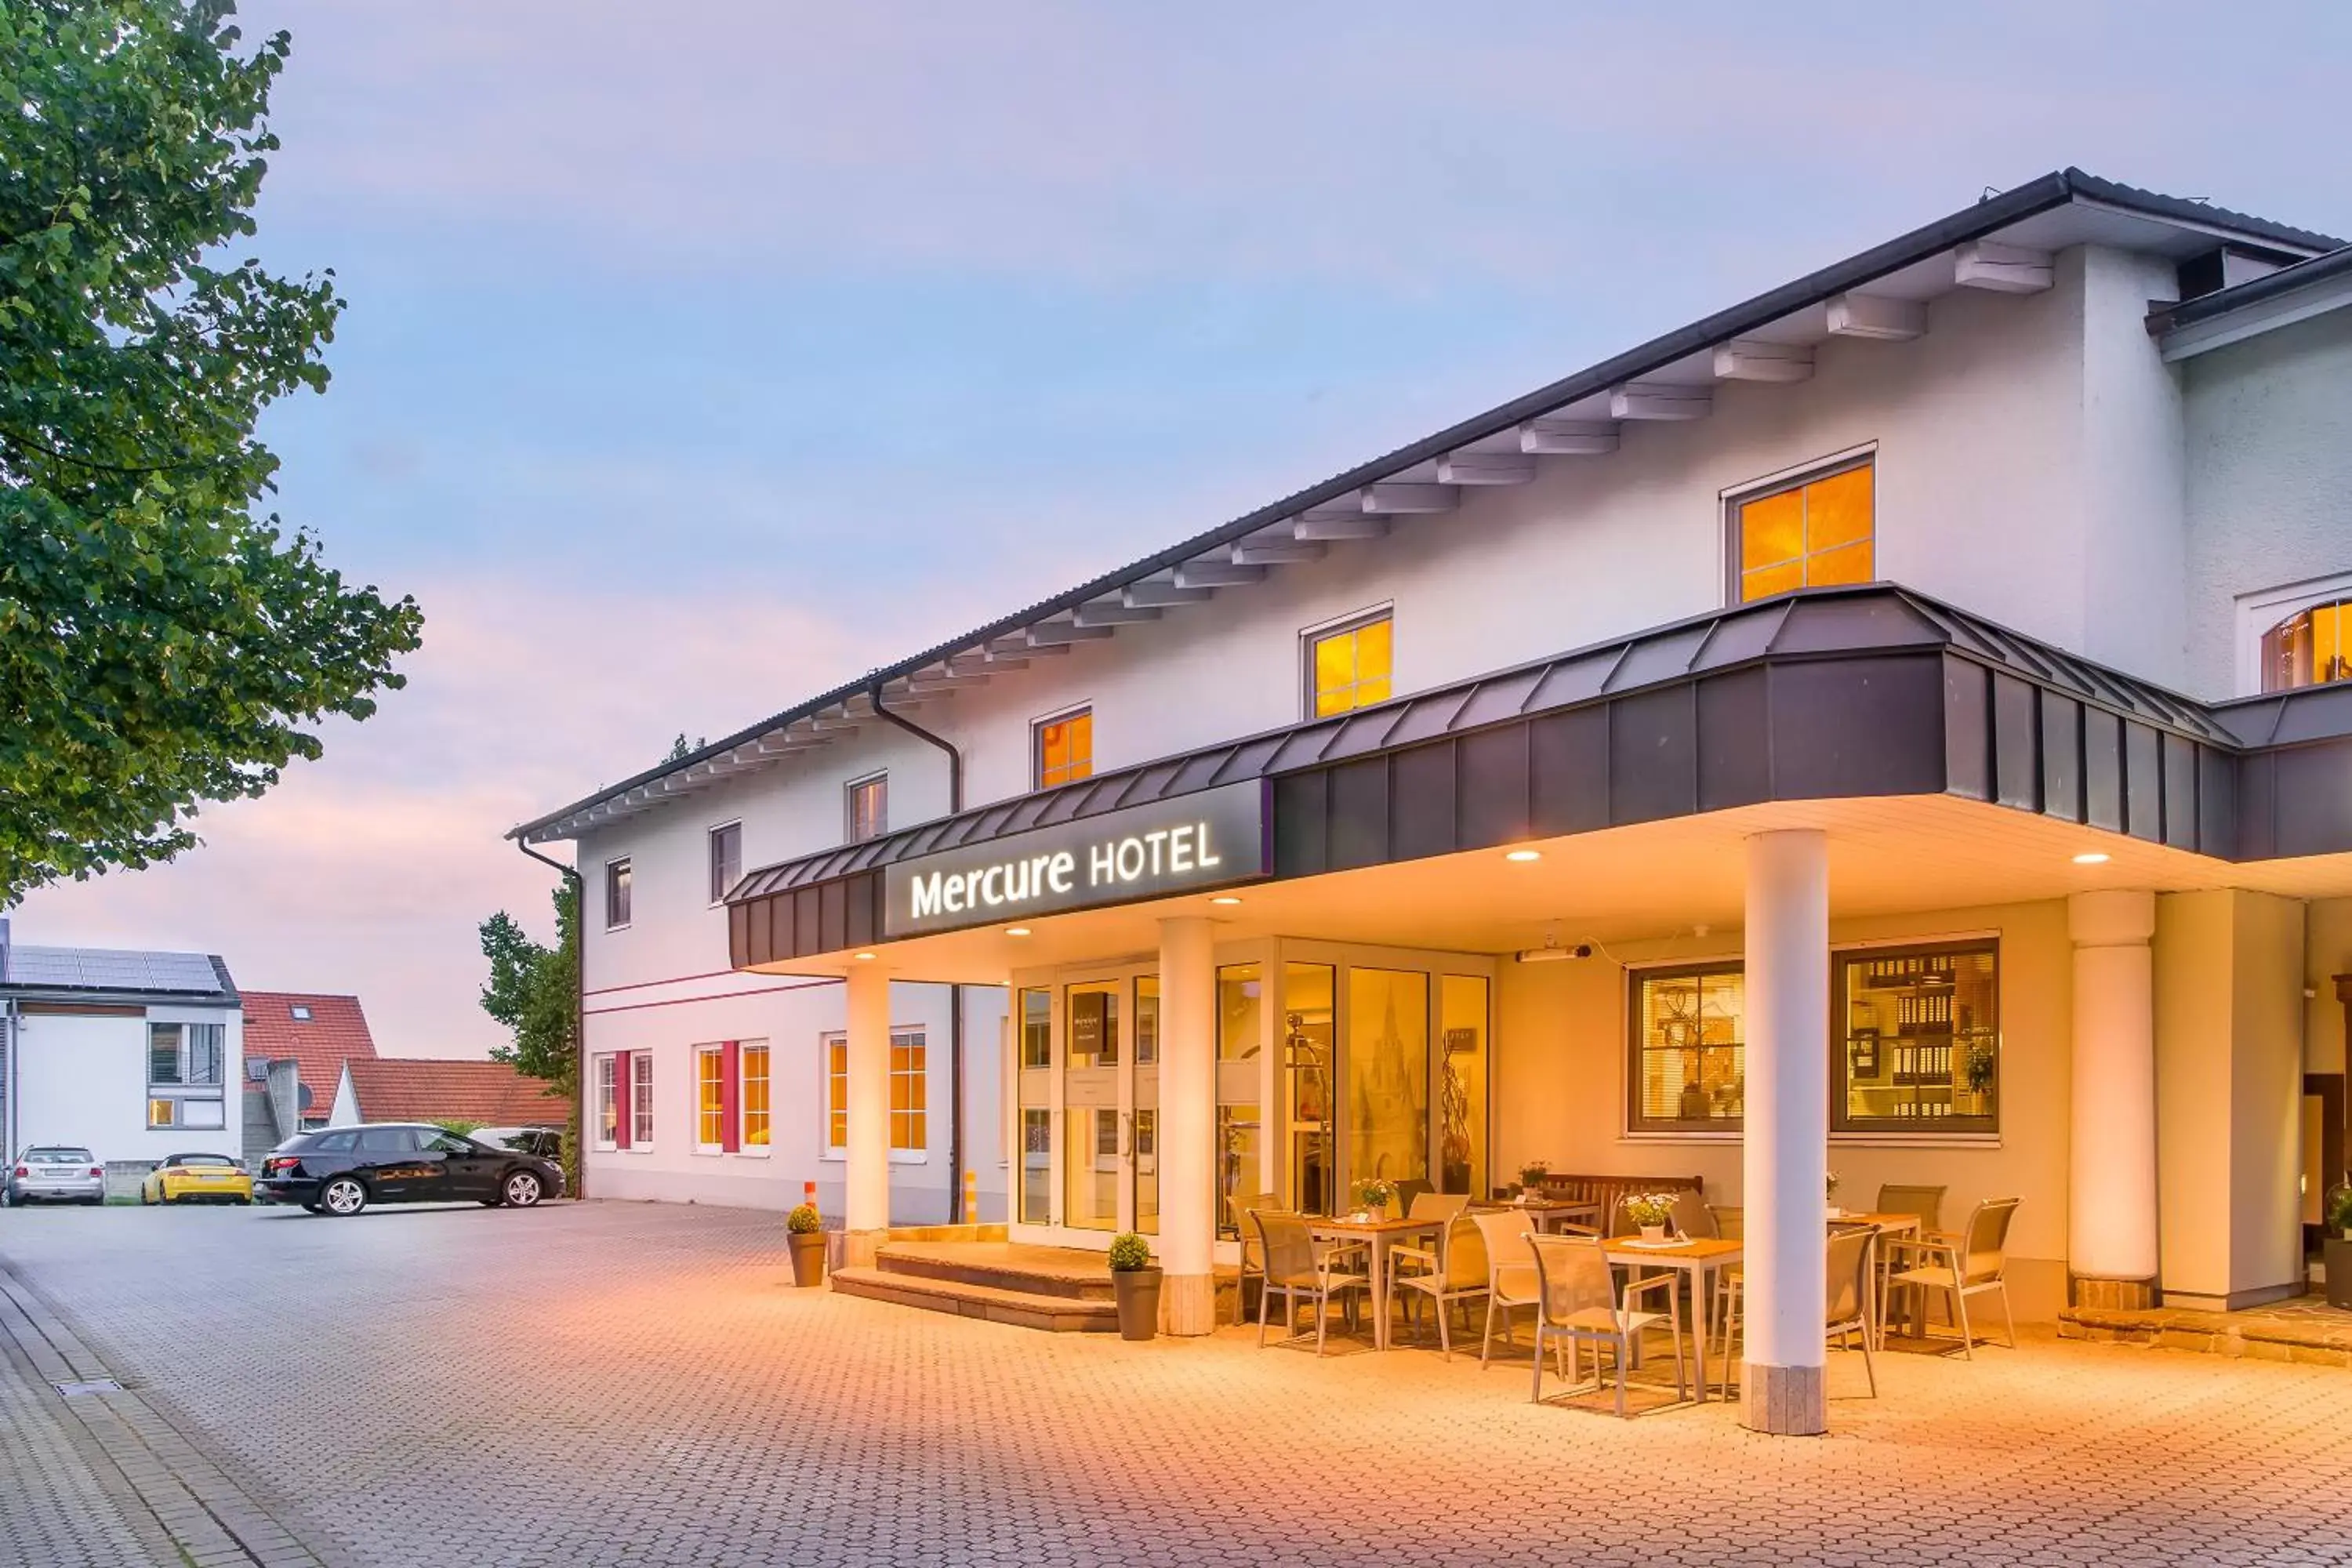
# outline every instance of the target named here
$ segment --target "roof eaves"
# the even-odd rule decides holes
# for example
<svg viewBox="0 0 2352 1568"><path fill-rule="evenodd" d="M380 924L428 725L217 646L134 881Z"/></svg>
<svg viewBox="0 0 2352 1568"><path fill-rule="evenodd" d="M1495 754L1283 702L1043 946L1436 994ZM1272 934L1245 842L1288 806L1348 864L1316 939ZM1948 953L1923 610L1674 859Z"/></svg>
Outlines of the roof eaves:
<svg viewBox="0 0 2352 1568"><path fill-rule="evenodd" d="M2183 301L2161 305L2149 311L2147 329L2153 336L2162 336L2180 328L2217 318L2352 274L2352 245L2339 245L2336 248L2255 279Z"/></svg>
<svg viewBox="0 0 2352 1568"><path fill-rule="evenodd" d="M667 762L511 828L506 837L527 842L532 834L643 785L704 762L974 646L988 643L1342 496L1391 474L1663 367L1683 357L2042 213L2084 198L2170 221L2233 227L2252 237L2306 249L2331 248L2341 241L2224 209L2116 184L2071 167L2037 178L1713 314L1302 489L1163 550L805 700L675 761Z"/></svg>

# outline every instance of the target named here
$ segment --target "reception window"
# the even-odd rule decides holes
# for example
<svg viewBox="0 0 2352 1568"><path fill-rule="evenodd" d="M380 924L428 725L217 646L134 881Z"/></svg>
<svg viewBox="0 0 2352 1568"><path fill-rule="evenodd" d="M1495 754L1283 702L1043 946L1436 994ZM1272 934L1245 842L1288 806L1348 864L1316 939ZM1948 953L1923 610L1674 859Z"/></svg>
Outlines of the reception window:
<svg viewBox="0 0 2352 1568"><path fill-rule="evenodd" d="M1737 963L1639 971L1632 975L1628 1128L1634 1132L1737 1132L1744 1114L1744 977Z"/></svg>
<svg viewBox="0 0 2352 1568"><path fill-rule="evenodd" d="M1843 952L1833 958L1832 1131L1840 1132L1995 1132L1999 1127L1999 984L1997 942L1986 942Z"/></svg>
<svg viewBox="0 0 2352 1568"><path fill-rule="evenodd" d="M2261 639L2262 690L2278 691L2352 679L2352 596L2305 607L2272 627Z"/></svg>
<svg viewBox="0 0 2352 1568"><path fill-rule="evenodd" d="M1874 468L1865 462L1766 492L1739 498L1732 502L1736 600L1744 603L1805 587L1871 582L1875 574Z"/></svg>
<svg viewBox="0 0 2352 1568"><path fill-rule="evenodd" d="M1325 717L1387 701L1391 693L1392 658L1392 616L1384 612L1344 626L1308 636L1307 648L1308 710L1312 717Z"/></svg>
<svg viewBox="0 0 2352 1568"><path fill-rule="evenodd" d="M1039 722L1034 726L1034 772L1035 787L1042 790L1092 776L1092 719L1090 707Z"/></svg>

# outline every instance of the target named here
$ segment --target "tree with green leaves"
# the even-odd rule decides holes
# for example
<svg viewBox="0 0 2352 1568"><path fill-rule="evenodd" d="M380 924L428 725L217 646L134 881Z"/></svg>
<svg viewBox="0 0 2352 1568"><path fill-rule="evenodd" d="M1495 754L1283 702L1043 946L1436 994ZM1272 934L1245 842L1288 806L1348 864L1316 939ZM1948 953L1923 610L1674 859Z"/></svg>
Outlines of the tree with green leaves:
<svg viewBox="0 0 2352 1568"><path fill-rule="evenodd" d="M254 434L261 412L283 396L328 384L321 354L342 305L331 273L289 279L226 250L256 231L251 214L276 140L267 121L268 92L290 49L282 32L247 51L225 0L6 0L0 11L0 909L45 883L166 859L197 842L187 824L201 804L261 795L291 760L321 754L314 727L330 715L367 719L376 692L403 685L393 662L417 647L422 616L413 601L351 585L321 559L315 537L263 510L278 462Z"/></svg>
<svg viewBox="0 0 2352 1568"><path fill-rule="evenodd" d="M563 1154L570 1190L579 1194L582 1182L579 1058L579 883L566 875L552 894L556 932L555 947L538 944L504 910L495 913L478 927L481 950L490 966L480 997L484 1011L511 1032L510 1044L492 1047L490 1058L512 1064L525 1075L544 1080L564 1093L570 1103Z"/></svg>

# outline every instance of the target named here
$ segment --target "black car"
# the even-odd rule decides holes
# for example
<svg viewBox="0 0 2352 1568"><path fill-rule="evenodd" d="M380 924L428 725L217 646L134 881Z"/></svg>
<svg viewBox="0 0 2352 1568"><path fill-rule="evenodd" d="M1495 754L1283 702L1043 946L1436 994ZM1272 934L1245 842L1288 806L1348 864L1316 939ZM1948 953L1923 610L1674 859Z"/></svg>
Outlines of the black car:
<svg viewBox="0 0 2352 1568"><path fill-rule="evenodd" d="M565 1192L562 1169L552 1162L524 1152L490 1146L430 1124L397 1123L331 1128L303 1134L280 1144L263 1163L254 1196L263 1202L298 1204L312 1213L341 1216L358 1214L372 1203L478 1202L487 1206L530 1207Z"/></svg>

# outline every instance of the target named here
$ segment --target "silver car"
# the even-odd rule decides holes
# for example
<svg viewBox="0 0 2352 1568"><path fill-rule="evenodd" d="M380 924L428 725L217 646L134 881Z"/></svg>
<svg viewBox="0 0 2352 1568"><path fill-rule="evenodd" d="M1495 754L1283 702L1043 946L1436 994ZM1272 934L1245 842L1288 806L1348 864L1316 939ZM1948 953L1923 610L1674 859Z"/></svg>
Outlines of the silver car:
<svg viewBox="0 0 2352 1568"><path fill-rule="evenodd" d="M37 1201L98 1205L105 1202L106 1185L103 1166L88 1148L70 1146L33 1146L24 1151L10 1165L5 1185L0 1185L0 1198L12 1207Z"/></svg>

